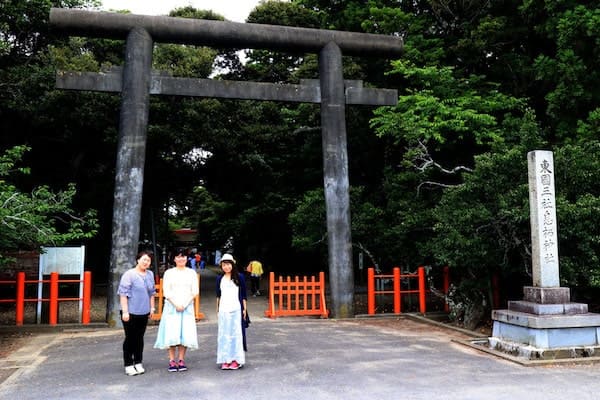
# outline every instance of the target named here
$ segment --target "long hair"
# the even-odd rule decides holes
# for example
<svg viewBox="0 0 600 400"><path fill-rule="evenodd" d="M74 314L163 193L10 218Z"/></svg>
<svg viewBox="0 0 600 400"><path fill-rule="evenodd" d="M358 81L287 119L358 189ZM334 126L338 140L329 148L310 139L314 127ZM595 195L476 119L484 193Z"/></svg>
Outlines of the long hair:
<svg viewBox="0 0 600 400"><path fill-rule="evenodd" d="M237 269L235 264L229 261L224 261L230 263L232 266L231 275L231 279L234 283L235 285L239 287L240 285L239 271ZM223 271L222 266L223 261L222 263L221 261L220 266L222 271Z"/></svg>
<svg viewBox="0 0 600 400"><path fill-rule="evenodd" d="M231 278L234 283L239 287L240 285L239 273L236 269L232 270Z"/></svg>

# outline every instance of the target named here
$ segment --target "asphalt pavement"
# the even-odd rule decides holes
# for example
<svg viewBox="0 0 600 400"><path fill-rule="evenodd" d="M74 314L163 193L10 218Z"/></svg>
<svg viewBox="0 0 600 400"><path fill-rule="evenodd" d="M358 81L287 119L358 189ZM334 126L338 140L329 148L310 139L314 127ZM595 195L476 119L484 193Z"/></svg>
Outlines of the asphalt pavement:
<svg viewBox="0 0 600 400"><path fill-rule="evenodd" d="M99 328L71 329L56 333L40 333L32 336L27 345L9 355L0 368L8 376L0 385L0 399L54 399L69 400L141 398L146 400L183 399L217 399L221 398L322 400L329 399L511 399L544 400L568 397L580 400L598 399L600 391L599 365L553 365L526 367L452 341L452 333L422 325L419 329L415 329L416 322L407 320L407 329L394 329L369 324L353 319L320 319L309 317L294 317L271 319L262 316L267 306L267 297L250 297L249 306L252 323L247 332L249 348L245 367L236 371L221 371L216 363L216 319L214 297L214 272L206 270L202 272L203 289L200 303L206 318L198 322L199 350L188 352L186 359L189 371L168 373L166 351L152 349L158 326L150 326L146 334L144 357L145 375L125 376L122 364L121 350L123 335L122 329Z"/></svg>

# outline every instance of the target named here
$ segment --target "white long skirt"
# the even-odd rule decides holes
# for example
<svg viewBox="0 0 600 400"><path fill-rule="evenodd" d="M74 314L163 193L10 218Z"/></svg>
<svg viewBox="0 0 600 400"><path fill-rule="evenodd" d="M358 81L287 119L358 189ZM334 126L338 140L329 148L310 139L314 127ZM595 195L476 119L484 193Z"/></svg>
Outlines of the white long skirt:
<svg viewBox="0 0 600 400"><path fill-rule="evenodd" d="M245 364L245 353L243 347L243 341L241 321L241 309L237 308L236 310L229 312L223 312L219 311L218 316L217 358L217 364L230 363L235 360L241 365Z"/></svg>

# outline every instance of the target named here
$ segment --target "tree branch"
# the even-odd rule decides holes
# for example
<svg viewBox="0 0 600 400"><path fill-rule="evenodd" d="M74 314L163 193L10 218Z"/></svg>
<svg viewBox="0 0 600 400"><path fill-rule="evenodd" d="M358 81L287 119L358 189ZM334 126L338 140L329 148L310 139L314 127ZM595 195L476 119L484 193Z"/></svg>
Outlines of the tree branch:
<svg viewBox="0 0 600 400"><path fill-rule="evenodd" d="M426 169L434 167L440 171L446 174L456 174L463 171L468 172L473 172L473 169L465 166L457 166L451 169L444 168L442 165L434 161L432 157L429 153L428 149L424 143L419 140L418 143L418 147L420 151L418 155L414 159L415 164L415 168L421 172L424 172Z"/></svg>
<svg viewBox="0 0 600 400"><path fill-rule="evenodd" d="M353 244L353 246L355 245L356 247L365 252L373 264L375 269L376 273L381 273L381 271L378 264L370 251L361 244L363 243L358 242L355 244Z"/></svg>

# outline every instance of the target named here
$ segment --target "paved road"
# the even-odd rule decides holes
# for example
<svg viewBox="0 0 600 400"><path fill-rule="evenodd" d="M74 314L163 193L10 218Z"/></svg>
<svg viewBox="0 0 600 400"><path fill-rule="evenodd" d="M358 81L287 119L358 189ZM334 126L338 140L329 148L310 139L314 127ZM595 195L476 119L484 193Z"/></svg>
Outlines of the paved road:
<svg viewBox="0 0 600 400"><path fill-rule="evenodd" d="M294 399L305 400L348 399L509 399L546 400L567 397L582 400L599 398L600 388L598 365L571 365L536 367L525 367L472 349L451 341L452 334L436 329L407 320L405 329L382 328L354 320L323 320L308 318L283 318L272 320L261 317L266 305L265 297L251 298L249 307L253 321L248 331L249 350L245 367L237 371L220 371L216 363L216 326L214 310L214 297L207 294L202 300L206 319L198 323L200 349L187 353L188 372L167 373L165 352L151 348L157 333L154 325L147 332L144 365L148 371L143 375L129 377L124 375L121 360L122 331L118 329L103 329L41 334L33 337L27 346L10 355L1 368L15 370L0 386L0 399L85 399L120 400L124 398L157 399L216 399L230 396L248 399ZM213 277L206 271L204 280L209 283Z"/></svg>

